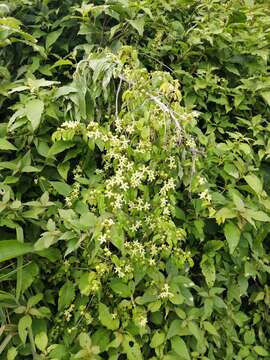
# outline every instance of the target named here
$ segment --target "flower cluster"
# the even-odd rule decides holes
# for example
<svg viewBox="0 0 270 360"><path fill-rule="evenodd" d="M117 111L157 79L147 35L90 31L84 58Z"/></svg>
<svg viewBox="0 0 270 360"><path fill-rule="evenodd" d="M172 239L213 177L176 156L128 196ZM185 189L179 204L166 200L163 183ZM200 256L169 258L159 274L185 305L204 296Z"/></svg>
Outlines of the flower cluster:
<svg viewBox="0 0 270 360"><path fill-rule="evenodd" d="M65 197L66 206L71 207L74 201L79 198L80 192L80 184L79 182L75 182L72 190L69 194L69 195Z"/></svg>
<svg viewBox="0 0 270 360"><path fill-rule="evenodd" d="M170 292L170 290L169 285L165 283L162 289L162 290L159 295L159 298L163 299L167 299L172 297L173 295L174 294Z"/></svg>

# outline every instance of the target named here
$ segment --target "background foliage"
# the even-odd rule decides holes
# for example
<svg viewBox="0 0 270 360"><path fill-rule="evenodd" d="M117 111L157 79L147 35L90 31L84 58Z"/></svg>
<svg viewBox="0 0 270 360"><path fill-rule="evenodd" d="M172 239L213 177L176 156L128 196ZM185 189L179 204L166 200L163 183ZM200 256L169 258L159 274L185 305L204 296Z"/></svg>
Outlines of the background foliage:
<svg viewBox="0 0 270 360"><path fill-rule="evenodd" d="M268 1L244 0L101 0L84 2L72 0L15 0L0 3L0 257L0 359L20 359L166 359L270 359L269 292L270 149L269 132L270 82L269 78L270 14Z"/></svg>

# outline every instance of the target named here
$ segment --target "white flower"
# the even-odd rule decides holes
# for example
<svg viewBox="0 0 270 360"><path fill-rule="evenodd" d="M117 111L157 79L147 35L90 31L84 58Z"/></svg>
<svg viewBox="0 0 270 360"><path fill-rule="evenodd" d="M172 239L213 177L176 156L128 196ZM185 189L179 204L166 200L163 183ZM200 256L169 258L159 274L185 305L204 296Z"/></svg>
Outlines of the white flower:
<svg viewBox="0 0 270 360"><path fill-rule="evenodd" d="M146 202L144 205L144 210L146 211L150 209L150 203Z"/></svg>
<svg viewBox="0 0 270 360"><path fill-rule="evenodd" d="M132 187L137 187L141 185L141 182L143 178L144 174L142 171L137 171L132 175L131 179L131 183Z"/></svg>
<svg viewBox="0 0 270 360"><path fill-rule="evenodd" d="M62 123L61 127L72 129L76 129L80 124L80 122L78 121L64 121L66 122Z"/></svg>
<svg viewBox="0 0 270 360"><path fill-rule="evenodd" d="M123 195L119 194L117 194L115 195L115 199L114 208L117 209L121 209L123 205L124 199L123 200Z"/></svg>
<svg viewBox="0 0 270 360"><path fill-rule="evenodd" d="M133 169L133 164L129 162L126 166L126 169L129 171Z"/></svg>
<svg viewBox="0 0 270 360"><path fill-rule="evenodd" d="M204 199L209 202L213 199L212 198L210 194L209 193L208 189L206 189L206 190L199 194L200 199Z"/></svg>
<svg viewBox="0 0 270 360"><path fill-rule="evenodd" d="M163 210L163 215L165 216L169 216L170 214L170 209L167 207L166 206Z"/></svg>
<svg viewBox="0 0 270 360"><path fill-rule="evenodd" d="M115 271L119 278L123 278L125 275L121 268L117 266L115 267Z"/></svg>
<svg viewBox="0 0 270 360"><path fill-rule="evenodd" d="M202 192L199 194L200 199L206 199L206 198L208 195L208 190L206 190Z"/></svg>
<svg viewBox="0 0 270 360"><path fill-rule="evenodd" d="M126 128L126 132L130 134L134 132L134 124L130 125L129 124Z"/></svg>
<svg viewBox="0 0 270 360"><path fill-rule="evenodd" d="M164 284L163 289L162 287L162 291L159 295L159 298L163 299L172 297L173 295L174 294L169 291L169 286L168 284Z"/></svg>
<svg viewBox="0 0 270 360"><path fill-rule="evenodd" d="M65 199L66 204L69 208L70 207L72 206L72 202L71 198L67 196Z"/></svg>
<svg viewBox="0 0 270 360"><path fill-rule="evenodd" d="M147 323L147 318L145 316L141 316L139 322L139 326L141 327L145 327Z"/></svg>
<svg viewBox="0 0 270 360"><path fill-rule="evenodd" d="M204 183L206 182L205 179L203 177L199 177L198 181L200 185L206 184Z"/></svg>
<svg viewBox="0 0 270 360"><path fill-rule="evenodd" d="M154 181L155 179L155 172L154 171L150 169L150 170L147 171L149 181Z"/></svg>
<svg viewBox="0 0 270 360"><path fill-rule="evenodd" d="M123 191L127 191L129 189L129 185L127 183L123 182L122 182L120 186Z"/></svg>
<svg viewBox="0 0 270 360"><path fill-rule="evenodd" d="M111 198L115 195L114 194L112 191L108 190L109 191L105 191L105 196L109 198Z"/></svg>
<svg viewBox="0 0 270 360"><path fill-rule="evenodd" d="M163 197L161 199L161 207L165 207L167 204L167 199Z"/></svg>
<svg viewBox="0 0 270 360"><path fill-rule="evenodd" d="M176 162L174 157L172 156L170 156L168 160L169 160L169 165L168 165L170 169L175 169L176 167Z"/></svg>
<svg viewBox="0 0 270 360"><path fill-rule="evenodd" d="M195 141L191 138L187 140L186 141L186 145L190 147L191 148L195 148L196 146L196 145Z"/></svg>
<svg viewBox="0 0 270 360"><path fill-rule="evenodd" d="M151 247L150 251L152 256L153 256L157 255L158 251L157 247L154 243Z"/></svg>
<svg viewBox="0 0 270 360"><path fill-rule="evenodd" d="M103 234L99 236L98 240L100 243L101 244L105 243L107 240L106 236L107 235Z"/></svg>

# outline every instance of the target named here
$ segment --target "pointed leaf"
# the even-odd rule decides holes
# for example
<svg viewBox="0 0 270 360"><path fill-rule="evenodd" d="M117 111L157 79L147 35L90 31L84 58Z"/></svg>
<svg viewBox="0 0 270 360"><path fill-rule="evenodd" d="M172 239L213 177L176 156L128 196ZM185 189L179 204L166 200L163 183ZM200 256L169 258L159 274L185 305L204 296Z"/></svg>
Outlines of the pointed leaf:
<svg viewBox="0 0 270 360"><path fill-rule="evenodd" d="M33 246L30 244L26 243L22 243L16 240L0 240L0 262L1 262L23 255L29 253L33 251Z"/></svg>
<svg viewBox="0 0 270 360"><path fill-rule="evenodd" d="M51 184L57 192L61 195L66 196L71 192L72 188L71 186L63 182L54 181L50 181Z"/></svg>
<svg viewBox="0 0 270 360"><path fill-rule="evenodd" d="M25 113L32 126L34 132L38 127L39 127L42 113L43 113L44 107L44 102L38 99L32 99L26 104L25 109Z"/></svg>
<svg viewBox="0 0 270 360"><path fill-rule="evenodd" d="M250 187L254 190L256 194L260 194L262 192L263 188L262 182L261 181L256 175L252 174L244 177L244 178Z"/></svg>
<svg viewBox="0 0 270 360"><path fill-rule="evenodd" d="M233 253L237 246L240 240L240 236L241 234L239 229L234 223L230 222L228 223L226 223L224 227L224 233L229 246L230 254L234 254Z"/></svg>
<svg viewBox="0 0 270 360"><path fill-rule="evenodd" d="M46 38L46 45L45 43L46 49L47 49L53 45L61 34L63 30L64 29L61 29L57 30L48 34Z"/></svg>
<svg viewBox="0 0 270 360"><path fill-rule="evenodd" d="M0 138L0 150L17 150L17 148L11 143L5 139L4 138Z"/></svg>
<svg viewBox="0 0 270 360"><path fill-rule="evenodd" d="M113 316L109 311L108 307L104 304L100 303L99 306L99 318L101 322L102 326L103 325L110 330L115 330L119 328L119 319L113 317Z"/></svg>
<svg viewBox="0 0 270 360"><path fill-rule="evenodd" d="M266 103L270 106L270 91L265 91L261 92L261 94Z"/></svg>
<svg viewBox="0 0 270 360"><path fill-rule="evenodd" d="M32 318L28 315L24 315L19 321L18 326L18 330L19 336L24 345L25 344L27 335L28 333L28 329L31 327L32 323Z"/></svg>
<svg viewBox="0 0 270 360"><path fill-rule="evenodd" d="M171 341L172 350L177 353L180 357L181 359L190 360L190 357L186 344L183 339L179 336L176 336L172 338Z"/></svg>
<svg viewBox="0 0 270 360"><path fill-rule="evenodd" d="M37 347L40 351L45 352L46 349L48 344L48 338L46 332L43 331L39 333L35 336L35 343Z"/></svg>
<svg viewBox="0 0 270 360"><path fill-rule="evenodd" d="M264 357L269 355L268 351L266 350L261 346L254 346L254 348L253 348L256 353L261 356Z"/></svg>
<svg viewBox="0 0 270 360"><path fill-rule="evenodd" d="M139 17L141 18L138 18L134 20L128 20L130 24L131 24L133 28L137 30L140 36L143 36L144 28L144 26L145 22L143 17Z"/></svg>
<svg viewBox="0 0 270 360"><path fill-rule="evenodd" d="M71 303L75 297L75 290L74 285L71 281L67 281L61 288L59 292L58 306L58 310L61 311L68 307Z"/></svg>

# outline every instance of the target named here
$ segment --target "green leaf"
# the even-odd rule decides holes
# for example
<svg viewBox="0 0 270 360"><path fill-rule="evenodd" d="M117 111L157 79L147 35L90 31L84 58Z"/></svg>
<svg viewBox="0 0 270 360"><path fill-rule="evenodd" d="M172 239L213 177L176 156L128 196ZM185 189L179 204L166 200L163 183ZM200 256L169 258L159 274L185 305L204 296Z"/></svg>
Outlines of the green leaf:
<svg viewBox="0 0 270 360"><path fill-rule="evenodd" d="M40 251L47 249L57 241L57 239L54 235L49 232L47 232L43 234L42 235L37 241L34 245L34 248L37 252Z"/></svg>
<svg viewBox="0 0 270 360"><path fill-rule="evenodd" d="M14 150L14 151L18 149L11 143L7 140L3 138L0 138L0 150Z"/></svg>
<svg viewBox="0 0 270 360"><path fill-rule="evenodd" d="M94 228L97 222L97 217L92 213L88 211L81 216L79 220L79 224L82 229L85 229Z"/></svg>
<svg viewBox="0 0 270 360"><path fill-rule="evenodd" d="M38 99L32 99L26 103L25 109L25 113L32 126L33 131L34 131L39 127L42 113L43 113L44 107L44 102Z"/></svg>
<svg viewBox="0 0 270 360"><path fill-rule="evenodd" d="M124 233L122 229L119 225L116 224L112 226L111 231L111 241L113 245L117 247L120 251L124 251Z"/></svg>
<svg viewBox="0 0 270 360"><path fill-rule="evenodd" d="M173 320L170 325L167 335L167 339L169 339L173 337L178 334L179 334L179 332L182 328L182 321L178 320Z"/></svg>
<svg viewBox="0 0 270 360"><path fill-rule="evenodd" d="M86 333L80 333L79 338L79 343L82 348L84 348L91 347L92 343L91 344L91 340L88 334Z"/></svg>
<svg viewBox="0 0 270 360"><path fill-rule="evenodd" d="M18 325L18 330L19 336L23 344L25 344L27 335L28 333L28 329L31 327L32 323L32 319L29 315L25 315L19 320Z"/></svg>
<svg viewBox="0 0 270 360"><path fill-rule="evenodd" d="M0 262L1 262L20 256L33 252L33 246L30 244L26 243L22 243L16 240L0 240Z"/></svg>
<svg viewBox="0 0 270 360"><path fill-rule="evenodd" d="M256 194L261 194L263 190L263 186L261 181L256 175L252 174L244 177L244 178L250 187L254 190Z"/></svg>
<svg viewBox="0 0 270 360"><path fill-rule="evenodd" d="M225 224L224 228L224 232L226 239L228 243L230 254L234 254L233 253L238 245L240 240L240 236L241 234L239 228L233 223L231 222L229 222Z"/></svg>
<svg viewBox="0 0 270 360"><path fill-rule="evenodd" d="M258 211L250 209L246 209L244 213L242 214L243 218L246 214L249 217L258 221L264 222L268 222L270 221L270 217L265 213L262 211Z"/></svg>
<svg viewBox="0 0 270 360"><path fill-rule="evenodd" d="M261 346L254 346L253 350L259 355L264 357L269 355L269 352L266 350Z"/></svg>
<svg viewBox="0 0 270 360"><path fill-rule="evenodd" d="M189 321L188 324L188 328L191 333L196 339L199 342L203 340L202 332L201 331L196 322L192 321Z"/></svg>
<svg viewBox="0 0 270 360"><path fill-rule="evenodd" d="M60 29L55 31L47 35L46 40L45 46L47 50L48 49L54 44L61 34L63 30L64 29Z"/></svg>
<svg viewBox="0 0 270 360"><path fill-rule="evenodd" d="M14 360L16 357L18 353L15 347L12 347L8 349L7 356L7 360Z"/></svg>
<svg viewBox="0 0 270 360"><path fill-rule="evenodd" d="M239 177L239 173L235 165L228 163L226 163L224 167L225 172L229 173L228 174L236 179L240 178Z"/></svg>
<svg viewBox="0 0 270 360"><path fill-rule="evenodd" d="M40 351L45 352L48 344L48 338L46 332L43 331L39 333L35 336L35 343L37 347Z"/></svg>
<svg viewBox="0 0 270 360"><path fill-rule="evenodd" d="M253 277L255 280L255 278L257 274L256 263L253 261L246 261L244 266L245 272L245 276L248 277Z"/></svg>
<svg viewBox="0 0 270 360"><path fill-rule="evenodd" d="M244 0L244 1L246 5L246 6L250 7L254 6L254 0Z"/></svg>
<svg viewBox="0 0 270 360"><path fill-rule="evenodd" d="M261 91L261 96L262 96L266 103L267 104L270 106L270 91L263 91L262 93Z"/></svg>
<svg viewBox="0 0 270 360"><path fill-rule="evenodd" d="M142 360L144 359L141 352L139 343L131 336L127 334L124 335L124 340L123 340L121 345L122 345L124 352L127 356L127 360ZM118 357L116 358L112 358L116 360Z"/></svg>
<svg viewBox="0 0 270 360"><path fill-rule="evenodd" d="M107 329L111 330L115 330L119 328L119 320L118 318L114 318L112 314L109 311L108 307L104 304L100 303L99 306L99 318L101 322L101 324L105 326Z"/></svg>
<svg viewBox="0 0 270 360"><path fill-rule="evenodd" d="M68 280L61 288L59 292L58 305L58 310L61 311L68 307L72 302L75 297L75 289L74 284L70 281Z"/></svg>
<svg viewBox="0 0 270 360"><path fill-rule="evenodd" d="M72 190L72 187L69 185L63 182L55 181L51 181L50 183L59 194L63 196L67 196Z"/></svg>
<svg viewBox="0 0 270 360"><path fill-rule="evenodd" d="M75 144L74 142L70 141L64 141L60 140L60 141L55 142L49 150L48 155L46 156L50 157L60 153L74 146Z"/></svg>
<svg viewBox="0 0 270 360"><path fill-rule="evenodd" d="M224 223L226 219L236 218L235 217L237 216L237 212L233 209L227 208L228 207L224 207L217 211L217 212L215 216L216 219L218 224L223 223Z"/></svg>
<svg viewBox="0 0 270 360"><path fill-rule="evenodd" d="M134 20L128 20L128 21L132 26L133 28L137 30L140 36L143 36L144 28L145 21L143 17L139 17L141 18L138 18Z"/></svg>
<svg viewBox="0 0 270 360"><path fill-rule="evenodd" d="M22 290L21 288L22 295L25 291L25 290L29 288L37 276L39 272L39 268L37 264L34 262L30 262L29 264L25 265L24 266L22 269L22 280L23 278L22 285Z"/></svg>
<svg viewBox="0 0 270 360"><path fill-rule="evenodd" d="M73 64L70 60L66 59L60 59L56 61L53 65L53 66L50 67L50 69L54 69L54 68L66 65L73 65Z"/></svg>
<svg viewBox="0 0 270 360"><path fill-rule="evenodd" d="M165 340L165 336L164 332L156 331L153 336L151 340L150 345L153 348L155 348L163 344Z"/></svg>
<svg viewBox="0 0 270 360"><path fill-rule="evenodd" d="M212 335L216 336L220 336L219 335L216 329L210 322L206 321L205 322L204 320L203 325L206 331Z"/></svg>
<svg viewBox="0 0 270 360"><path fill-rule="evenodd" d="M216 272L214 260L213 258L206 255L203 255L202 262L201 260L200 266L202 270L202 272L205 278L208 287L212 287L214 285L216 277Z"/></svg>
<svg viewBox="0 0 270 360"><path fill-rule="evenodd" d="M176 352L181 358L181 359L190 360L190 357L186 344L182 338L178 336L174 336L171 340L171 342L172 350Z"/></svg>
<svg viewBox="0 0 270 360"><path fill-rule="evenodd" d="M255 335L254 329L250 329L252 330L247 330L244 334L244 341L246 345L252 345L255 341L256 338Z"/></svg>
<svg viewBox="0 0 270 360"><path fill-rule="evenodd" d="M66 359L68 358L70 354L68 350L65 345L61 344L54 344L50 346L49 346L48 350L50 355L49 359L55 359L59 360Z"/></svg>
<svg viewBox="0 0 270 360"><path fill-rule="evenodd" d="M27 307L30 308L36 305L42 300L43 296L43 294L41 293L39 293L35 295L30 297L27 302Z"/></svg>
<svg viewBox="0 0 270 360"><path fill-rule="evenodd" d="M120 279L114 278L111 282L110 286L113 291L117 294L124 298L126 298L130 297L133 292L131 288Z"/></svg>
<svg viewBox="0 0 270 360"><path fill-rule="evenodd" d="M165 333L163 332L156 331L153 336L150 343L150 347L154 348L158 347L164 343L165 339Z"/></svg>
<svg viewBox="0 0 270 360"><path fill-rule="evenodd" d="M57 99L60 97L68 95L72 93L74 93L78 92L78 89L75 88L70 86L63 86L59 88L58 88L56 92L55 93L54 98Z"/></svg>

